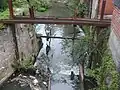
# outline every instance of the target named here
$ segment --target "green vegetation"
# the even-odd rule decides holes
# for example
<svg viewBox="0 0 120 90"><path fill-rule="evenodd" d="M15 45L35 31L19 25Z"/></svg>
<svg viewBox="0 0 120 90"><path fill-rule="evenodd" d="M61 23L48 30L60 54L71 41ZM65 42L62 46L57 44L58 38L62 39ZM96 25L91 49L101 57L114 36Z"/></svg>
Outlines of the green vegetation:
<svg viewBox="0 0 120 90"><path fill-rule="evenodd" d="M18 62L15 61L14 65L11 66L16 70L14 71L21 72L25 72L29 69L33 69L34 70L35 69L33 65L34 60L31 58L27 58Z"/></svg>
<svg viewBox="0 0 120 90"><path fill-rule="evenodd" d="M6 10L5 10L2 12L0 12L0 19L8 19L9 17L9 12L7 8Z"/></svg>
<svg viewBox="0 0 120 90"><path fill-rule="evenodd" d="M50 2L46 0L14 0L13 5L14 3L14 7L21 8L22 7L26 7L24 8L29 7L33 6L35 10L39 12L43 12L47 10L50 6Z"/></svg>
<svg viewBox="0 0 120 90"><path fill-rule="evenodd" d="M8 19L9 18L9 14L8 9L4 10L6 11L0 12L0 19ZM1 30L6 27L4 24L0 24L0 30Z"/></svg>
<svg viewBox="0 0 120 90"><path fill-rule="evenodd" d="M23 68L28 69L29 68L33 68L33 62L32 58L28 58L30 59L26 59L20 62L20 66Z"/></svg>
<svg viewBox="0 0 120 90"><path fill-rule="evenodd" d="M21 6L23 10L23 8L27 8L33 6L35 10L39 12L43 12L47 10L50 6L50 2L49 2L46 0L30 0L29 2L26 0L13 0L13 4L15 8L21 8ZM8 4L7 0L0 0L0 19L8 19L9 17ZM0 30L4 30L2 29L6 27L6 26L2 24L0 24Z"/></svg>
<svg viewBox="0 0 120 90"><path fill-rule="evenodd" d="M80 62L83 66L84 70L85 73L83 74L87 76L94 77L97 81L98 87L90 90L118 90L118 79L119 75L117 71L114 63L112 59L112 55L111 54L109 49L108 51L108 40L110 32L109 28L103 28L95 27L91 29L91 27L87 26L83 26L82 28L85 34L86 35L79 40L75 40L74 43L72 42L70 44L70 40L67 40L63 42L64 47L62 48L64 49L69 48L71 55L71 56L73 59L72 65L73 64L79 66ZM98 35L98 30L100 29L101 30ZM71 44L73 43L73 47L71 49Z"/></svg>
<svg viewBox="0 0 120 90"><path fill-rule="evenodd" d="M0 19L5 19L9 18L8 8L7 10L8 7L7 2L7 0L0 0ZM1 24L0 25L0 29L1 31L4 27L5 29L5 25Z"/></svg>
<svg viewBox="0 0 120 90"><path fill-rule="evenodd" d="M73 15L73 16L80 17L85 17L83 16L87 15L88 11L87 5L85 3L81 3L80 0L69 0L67 4L68 4L68 8L72 11Z"/></svg>
<svg viewBox="0 0 120 90"><path fill-rule="evenodd" d="M5 11L7 7L8 9L7 0L0 0L0 12L4 11L4 9Z"/></svg>
<svg viewBox="0 0 120 90"><path fill-rule="evenodd" d="M118 90L118 81L119 83L118 79L119 75L117 71L116 70L115 65L112 59L111 54L110 55L107 51L106 53L103 57L102 60L102 64L99 68L91 69L87 69L87 73L88 75L96 78L97 80L97 84L98 82L99 87L98 87L94 90Z"/></svg>
<svg viewBox="0 0 120 90"><path fill-rule="evenodd" d="M35 10L37 10L39 12L43 12L47 10L50 6L50 2L47 2L47 0L34 0L34 2L31 1L30 3L33 7L34 5Z"/></svg>
<svg viewBox="0 0 120 90"><path fill-rule="evenodd" d="M79 66L79 64L82 64L83 70L85 72L84 75L90 76L95 78L97 81L98 87L97 87L91 90L118 90L118 79L119 75L116 71L116 68L112 59L112 55L111 55L107 45L110 32L109 28L92 27L86 26L82 26L82 28L85 34L86 35L79 40L73 41L70 44L69 40L64 41L63 43L64 47L63 47L64 49L67 48L67 50L70 49L69 51L73 60L72 64ZM49 2L46 0L13 0L13 3L15 8L19 8L23 7L24 8L33 6L36 11L41 12L45 12L49 7L50 9L50 2ZM72 11L74 16L79 17L84 17L86 14L87 16L88 10L87 5L84 3L80 3L80 0L69 0L68 8ZM28 59L25 59L20 62L18 62L14 65L13 66L17 71L21 72L21 70L25 70L26 72L29 68L33 68L34 70L33 64L33 60L30 58L26 58ZM6 19L10 16L9 15L7 7L7 0L0 0L0 19ZM0 24L0 29L5 27L4 26L4 25ZM72 47L72 48L69 47L73 46Z"/></svg>

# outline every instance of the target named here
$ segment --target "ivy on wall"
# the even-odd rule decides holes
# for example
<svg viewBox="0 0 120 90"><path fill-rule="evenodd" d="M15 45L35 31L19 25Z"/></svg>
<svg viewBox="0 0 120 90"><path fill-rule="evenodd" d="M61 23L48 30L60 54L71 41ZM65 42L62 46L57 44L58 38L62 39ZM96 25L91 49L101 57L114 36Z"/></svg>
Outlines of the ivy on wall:
<svg viewBox="0 0 120 90"><path fill-rule="evenodd" d="M112 59L112 55L107 52L106 53L103 57L102 62L103 60L102 65L102 66L98 68L94 69L87 69L87 73L88 75L96 78L97 80L97 82L99 86L96 88L94 89L97 90L118 90L118 84L119 80L118 79L119 75L117 71L116 70L115 64L114 63Z"/></svg>

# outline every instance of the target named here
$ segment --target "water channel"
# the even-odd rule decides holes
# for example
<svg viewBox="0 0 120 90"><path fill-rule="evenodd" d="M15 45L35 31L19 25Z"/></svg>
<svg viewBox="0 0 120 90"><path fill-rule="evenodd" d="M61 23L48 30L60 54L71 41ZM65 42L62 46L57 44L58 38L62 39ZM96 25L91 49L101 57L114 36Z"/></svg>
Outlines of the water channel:
<svg viewBox="0 0 120 90"><path fill-rule="evenodd" d="M68 47L67 51L67 53L65 49L65 52L63 48L64 46L64 41L66 40L56 39L51 39L48 41L47 42L46 38L44 38L42 39L43 43L43 47L41 51L42 52L46 52L46 48L49 44L50 48L50 52L48 54L50 69L52 74L51 81L51 90L74 90L72 86L72 81L70 79L71 71L74 71L75 75L78 75L79 71L77 66L72 66L72 59L70 55L71 52L70 51ZM46 36L45 30L47 26L48 27L51 28L51 35L54 36L63 37L61 36L66 37L73 37L73 35L74 29L72 25L66 25L68 26L64 25L38 25L37 28L37 33ZM70 42L72 45L72 40Z"/></svg>
<svg viewBox="0 0 120 90"><path fill-rule="evenodd" d="M79 71L77 66L73 66L72 63L72 58L70 54L71 53L69 49L70 48L68 48L64 50L64 44L65 40L61 39L48 39L48 42L46 38L42 38L43 46L39 53L38 57L37 58L41 58L44 53L43 61L44 60L46 60L48 66L47 67L49 67L51 72L51 90L75 90L73 86L74 86L73 82L70 77L71 73L72 70L76 76L77 74L78 76ZM51 36L66 37L73 37L74 29L72 25L51 25L40 24L36 25L36 33L41 35L46 36L46 32L52 31L51 32ZM22 78L19 74L18 78L20 78L19 83L15 81L12 79L14 82L10 83L9 82L3 86L0 90L40 90L37 86L37 89L31 89L31 87L32 87L36 88L34 86L28 87L33 84L31 83L33 82L31 76L29 79L29 76L22 76ZM49 46L50 48L50 50L47 55L46 51L46 47ZM72 47L72 40L69 40L69 42L71 45ZM42 65L45 67L46 68L46 65ZM41 68L41 64L37 66L40 66ZM37 61L42 60L40 59ZM66 51L67 49L67 53ZM33 78L35 78L34 76ZM28 82L28 86L27 84ZM43 90L45 90L44 88Z"/></svg>
<svg viewBox="0 0 120 90"><path fill-rule="evenodd" d="M43 47L40 52L38 56L39 59L41 57L41 53L44 53L45 57L47 57L47 63L49 66L51 73L51 90L75 90L74 87L73 81L70 79L71 71L74 71L74 74L77 75L78 75L79 71L77 66L73 66L72 63L72 59L73 59L70 55L71 51L70 53L69 47L68 49L64 50L64 44L65 40L59 39L48 39L48 42L46 38L42 38L43 46ZM47 32L51 31L51 36L66 37L73 37L74 29L75 28L71 25L58 25L54 24L54 25L43 24L39 24L37 25L36 26L36 33L41 35L46 36L46 32L49 31ZM55 7L52 8L48 11L43 14L40 15L43 16L41 15L51 16L55 15L58 16L65 17L70 16L70 14L67 8L60 4L55 4ZM1 88L0 89L1 90L40 90L39 88L35 89L29 89L31 88L27 85L19 86L21 85L17 82L13 82L15 83L10 83L6 85ZM46 47L49 46L50 51L47 54L46 51ZM72 40L69 40L71 48L72 48ZM26 78L30 79L28 77L24 76L23 79ZM30 81L28 80L27 80L28 82ZM32 86L31 83L30 85ZM67 52L65 51L67 50Z"/></svg>

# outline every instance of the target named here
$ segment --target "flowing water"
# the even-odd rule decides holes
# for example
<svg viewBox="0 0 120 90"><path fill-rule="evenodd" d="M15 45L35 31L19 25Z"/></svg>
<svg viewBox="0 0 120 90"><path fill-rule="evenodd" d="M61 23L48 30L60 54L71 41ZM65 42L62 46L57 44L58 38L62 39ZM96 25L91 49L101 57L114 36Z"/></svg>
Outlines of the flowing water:
<svg viewBox="0 0 120 90"><path fill-rule="evenodd" d="M71 49L69 48L68 47L65 51L63 48L65 47L64 42L65 44L65 40L59 39L49 39L49 41L48 41L44 38L42 39L43 43L43 47L41 51L42 52L46 53L46 49L47 45L50 46L50 50L48 54L49 64L50 69L52 73L51 80L51 90L73 90L75 89L71 86L74 86L71 81L70 78L71 71L74 71L75 74L78 75L78 67L74 66L72 66L72 59L74 58L71 58L70 53L71 53L69 49ZM52 25L48 25L40 24L41 25L37 25L36 30L37 34L43 34L41 35L46 36L46 32L47 32L46 30L50 31L51 29L51 36L64 37L73 37L73 35L74 29L72 25L55 25L57 24ZM47 16L64 17L70 17L72 15L70 10L62 3L58 2L60 3L53 3L54 8L53 6L49 11L48 11L40 15L43 16ZM72 49L72 39L69 43L70 43L70 45ZM67 53L66 51L67 49Z"/></svg>
<svg viewBox="0 0 120 90"><path fill-rule="evenodd" d="M49 41L48 41L44 38L42 39L43 43L43 47L41 51L39 56L37 57L40 57L41 53L42 52L46 53L46 47L49 46L50 46L50 50L48 54L49 62L49 67L51 71L52 75L51 80L51 90L74 90L72 86L73 86L72 81L70 79L71 71L74 71L75 75L78 75L79 71L77 66L72 66L72 59L70 55L71 52L70 51L68 47L67 52L63 49L64 47L64 40L60 39L49 39ZM68 37L73 37L73 35L74 29L72 25L66 25L68 26L62 25L49 25L39 24L41 25L37 25L36 32L37 30L37 34L43 34L41 35L46 36L46 34L45 30L47 26L47 30L52 30L51 31L51 36ZM72 40L70 43L72 44ZM49 29L48 28L49 26Z"/></svg>
<svg viewBox="0 0 120 90"><path fill-rule="evenodd" d="M48 39L48 41L47 42L46 38L42 38L43 46L43 47L40 52L37 58L41 58L41 53L43 53L46 58L45 58L47 65L48 68L49 66L51 73L51 90L74 90L73 86L73 81L70 79L71 71L74 71L74 74L77 75L78 75L79 71L77 66L73 66L72 63L72 59L70 55L70 48L68 48L65 50L64 51L65 44L65 40L59 39ZM68 37L73 37L73 35L74 29L72 25L58 25L54 24L54 25L43 24L40 24L36 25L36 33L39 34L43 34L41 35L46 36L46 32L52 31L51 32L51 36ZM29 86L33 87L31 82L32 82L29 76L22 76L23 79L18 81L21 81L19 82L10 83L6 85L1 88L0 89L1 90L41 90L39 89L30 89L30 87ZM62 4L55 4L50 10L40 15L43 16L43 15L50 16L48 15L54 16L54 15L58 17L69 17L70 15L70 11ZM49 53L46 53L46 48L48 45L50 50ZM24 85L26 83L23 83L26 78L27 83L29 83L29 85ZM71 47L72 49L72 40L69 41ZM23 86L19 86L21 85L21 82ZM47 67L43 65L45 68ZM45 90L44 88L43 90Z"/></svg>

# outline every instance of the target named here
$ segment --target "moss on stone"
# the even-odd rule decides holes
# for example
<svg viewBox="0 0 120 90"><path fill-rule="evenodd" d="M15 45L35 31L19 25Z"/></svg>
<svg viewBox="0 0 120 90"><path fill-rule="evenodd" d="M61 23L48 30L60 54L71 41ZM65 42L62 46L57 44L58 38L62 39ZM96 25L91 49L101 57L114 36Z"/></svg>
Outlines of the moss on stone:
<svg viewBox="0 0 120 90"><path fill-rule="evenodd" d="M4 10L6 11L0 12L0 19L8 19L9 17L9 13L8 9ZM6 27L4 24L0 24L0 30L4 30L2 29Z"/></svg>

